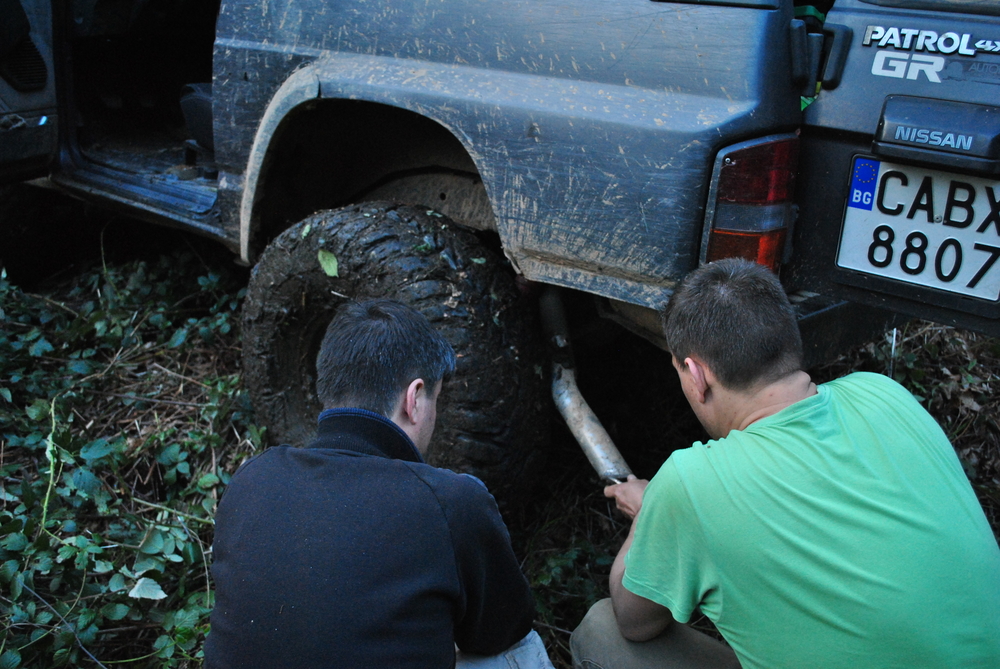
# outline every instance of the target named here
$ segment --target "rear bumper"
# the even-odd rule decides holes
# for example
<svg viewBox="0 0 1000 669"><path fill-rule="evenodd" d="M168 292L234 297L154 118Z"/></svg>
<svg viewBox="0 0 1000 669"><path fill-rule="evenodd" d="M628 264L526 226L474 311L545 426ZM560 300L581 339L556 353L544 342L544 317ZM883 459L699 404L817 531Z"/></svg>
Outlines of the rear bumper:
<svg viewBox="0 0 1000 669"><path fill-rule="evenodd" d="M872 136L849 133L823 132L808 127L803 130L797 198L800 210L793 238L793 260L783 268L782 280L790 291L808 291L874 308L979 331L992 336L1000 336L1000 306L994 301L980 300L923 287L893 282L837 267L837 253L850 182L850 173L853 155L870 153Z"/></svg>

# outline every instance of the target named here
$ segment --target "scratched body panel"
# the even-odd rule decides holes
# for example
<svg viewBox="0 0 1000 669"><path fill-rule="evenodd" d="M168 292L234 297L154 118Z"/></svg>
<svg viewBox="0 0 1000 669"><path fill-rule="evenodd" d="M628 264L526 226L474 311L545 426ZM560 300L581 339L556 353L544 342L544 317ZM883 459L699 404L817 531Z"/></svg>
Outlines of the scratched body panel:
<svg viewBox="0 0 1000 669"><path fill-rule="evenodd" d="M220 163L237 173L245 165L258 123L270 98L292 71L307 64L316 71L321 97L366 100L412 110L447 127L465 146L483 178L507 253L528 277L652 306L662 300L664 290L696 263L704 208L714 155L721 146L792 128L798 120L797 99L789 80L787 36L790 5L774 10L628 0L613 3L589 1L445 0L426 2L313 2L277 0L261 4L223 3L216 43L217 142Z"/></svg>

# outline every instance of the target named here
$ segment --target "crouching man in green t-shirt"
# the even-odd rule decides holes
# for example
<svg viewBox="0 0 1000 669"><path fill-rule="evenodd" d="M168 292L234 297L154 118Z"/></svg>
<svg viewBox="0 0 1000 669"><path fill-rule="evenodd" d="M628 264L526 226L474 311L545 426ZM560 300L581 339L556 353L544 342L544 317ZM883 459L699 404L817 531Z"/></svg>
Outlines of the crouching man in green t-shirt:
<svg viewBox="0 0 1000 669"><path fill-rule="evenodd" d="M778 280L768 270L747 261L724 260L701 267L690 275L670 299L664 321L665 335L684 394L712 440L673 453L650 482L634 479L604 490L634 522L611 570L611 599L595 605L571 638L577 667L597 668L738 666L748 668L1000 667L1000 549L954 451L940 427L903 387L880 375L859 372L817 387L802 369L801 342L794 314ZM735 653L684 625L697 609L711 619Z"/></svg>

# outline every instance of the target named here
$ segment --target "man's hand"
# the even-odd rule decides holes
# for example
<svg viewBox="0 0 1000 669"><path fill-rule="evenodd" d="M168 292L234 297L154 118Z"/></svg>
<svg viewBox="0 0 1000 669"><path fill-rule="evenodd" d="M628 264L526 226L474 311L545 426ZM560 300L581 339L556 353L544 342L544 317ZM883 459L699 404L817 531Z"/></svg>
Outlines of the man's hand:
<svg viewBox="0 0 1000 669"><path fill-rule="evenodd" d="M633 520L638 514L641 508L644 490L648 484L648 480L639 479L633 475L629 475L626 482L605 487L604 493L607 498L614 498L618 509Z"/></svg>

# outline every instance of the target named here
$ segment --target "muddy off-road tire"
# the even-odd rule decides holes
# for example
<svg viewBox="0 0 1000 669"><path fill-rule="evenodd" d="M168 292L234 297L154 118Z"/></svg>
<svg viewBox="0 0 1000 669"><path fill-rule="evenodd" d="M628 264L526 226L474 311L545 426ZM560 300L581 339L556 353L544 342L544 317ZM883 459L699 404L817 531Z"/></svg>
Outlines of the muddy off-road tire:
<svg viewBox="0 0 1000 669"><path fill-rule="evenodd" d="M458 355L457 372L443 390L438 403L438 423L427 459L431 464L473 474L484 480L501 502L517 499L541 464L547 440L548 410L543 379L543 353L538 334L536 307L517 290L511 269L501 257L484 247L474 233L425 208L377 202L317 213L283 232L265 250L252 274L243 311L244 378L259 422L268 428L269 442L305 446L313 436L320 405L315 392L315 360L325 329L337 307L347 298L387 297L404 302L422 313L450 342ZM337 277L329 276L318 259L322 249L337 259Z"/></svg>

